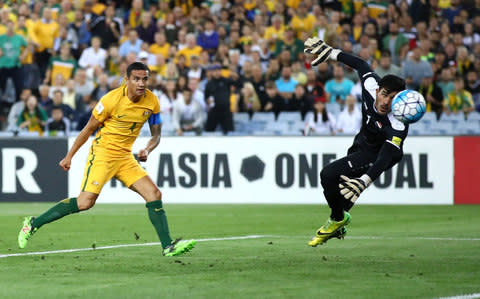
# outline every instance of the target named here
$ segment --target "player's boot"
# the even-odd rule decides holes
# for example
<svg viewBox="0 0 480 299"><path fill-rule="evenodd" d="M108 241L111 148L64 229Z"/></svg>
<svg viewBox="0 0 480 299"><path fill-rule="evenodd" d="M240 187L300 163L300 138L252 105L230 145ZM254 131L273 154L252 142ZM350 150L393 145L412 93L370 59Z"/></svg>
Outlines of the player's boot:
<svg viewBox="0 0 480 299"><path fill-rule="evenodd" d="M346 233L346 230L342 231L342 227L343 228L351 222L351 217L348 212L344 212L344 216L343 220L339 221L335 221L329 218L324 225L317 230L316 234L307 244L313 247L326 243L330 239L335 237L340 239L344 237Z"/></svg>
<svg viewBox="0 0 480 299"><path fill-rule="evenodd" d="M29 216L24 219L24 220L22 228L19 233L18 238L18 244L21 249L25 248L29 239L38 229L36 228L32 228L32 223L34 218L33 216Z"/></svg>
<svg viewBox="0 0 480 299"><path fill-rule="evenodd" d="M167 247L163 250L163 255L166 256L173 256L180 255L193 249L197 241L193 240L183 240L182 242L181 238L179 238L174 241Z"/></svg>

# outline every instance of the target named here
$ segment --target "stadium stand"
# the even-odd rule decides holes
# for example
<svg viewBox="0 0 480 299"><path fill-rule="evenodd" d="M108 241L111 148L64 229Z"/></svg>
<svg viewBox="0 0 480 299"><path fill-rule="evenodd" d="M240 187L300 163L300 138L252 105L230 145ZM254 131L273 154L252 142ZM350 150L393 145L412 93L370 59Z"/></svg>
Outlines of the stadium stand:
<svg viewBox="0 0 480 299"><path fill-rule="evenodd" d="M172 125L171 114L174 101L182 101L181 91L187 87L193 91L192 97L208 112L204 91L214 65L221 67L223 76L229 78L233 84L230 94L230 110L233 114L234 130L222 135L303 135L306 121L312 118L314 102L326 100L325 83L333 77L334 62L323 63L311 73L312 68L303 52L303 41L310 36L318 36L333 46L360 56L382 75L389 73L407 75L416 62L412 56L414 49L419 48L422 65L433 77L432 83L419 77L409 83L409 87L419 90L430 103L433 95L438 103L427 106L428 112L420 122L410 126L410 135L457 135L480 134L480 24L480 6L479 2L455 1L441 8L434 2L408 1L400 5L388 2L373 6L354 1L302 1L302 14L297 13L299 1L260 1L244 3L240 1L94 1L45 1L4 1L0 11L0 129L3 137L30 136L28 127L20 130L15 121L19 115L9 113L11 105L26 100L21 94L32 92L39 100L39 108L49 115L53 105L51 95L57 90L63 91L62 108L74 110L69 119L72 129L69 136L77 136L82 116L88 113L105 92L121 85L127 65L138 60L148 64L152 71L150 88L161 100L163 124L162 133L169 136L177 134ZM332 99L325 107L336 119L343 107ZM279 92L276 86L282 82L302 86L293 92ZM345 78L358 82L356 74L345 68ZM457 90L453 83L455 78L462 78L465 86ZM141 136L149 136L149 129L147 125L141 129ZM388 42L395 36L399 42L392 48ZM296 64L291 72L283 72L284 67ZM354 85L349 94L358 96L358 89ZM477 110L465 118L463 111ZM221 135L217 130L202 135ZM440 89L443 95L431 93ZM50 91L48 97L42 90ZM338 131L334 135L344 135Z"/></svg>

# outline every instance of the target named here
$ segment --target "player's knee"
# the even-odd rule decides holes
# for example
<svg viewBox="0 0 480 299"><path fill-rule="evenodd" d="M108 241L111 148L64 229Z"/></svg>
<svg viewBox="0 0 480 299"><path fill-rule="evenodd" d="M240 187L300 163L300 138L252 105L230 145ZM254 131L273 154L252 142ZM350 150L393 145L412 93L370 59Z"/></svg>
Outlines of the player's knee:
<svg viewBox="0 0 480 299"><path fill-rule="evenodd" d="M338 179L338 174L333 167L328 167L323 168L321 172L320 173L320 181L325 190L327 188L325 187L333 184L334 185L337 183Z"/></svg>
<svg viewBox="0 0 480 299"><path fill-rule="evenodd" d="M157 188L156 189L153 193L153 196L152 196L155 201L160 200L162 199L162 195L161 191Z"/></svg>
<svg viewBox="0 0 480 299"><path fill-rule="evenodd" d="M78 209L81 211L87 210L94 206L95 202L94 200L85 199L81 200L76 199L78 200L77 201Z"/></svg>

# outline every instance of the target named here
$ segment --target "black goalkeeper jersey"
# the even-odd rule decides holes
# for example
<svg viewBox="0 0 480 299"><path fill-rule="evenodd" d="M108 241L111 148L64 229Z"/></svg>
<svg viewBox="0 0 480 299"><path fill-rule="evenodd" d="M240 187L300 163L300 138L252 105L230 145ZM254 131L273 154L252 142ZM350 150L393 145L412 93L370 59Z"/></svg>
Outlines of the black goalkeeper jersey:
<svg viewBox="0 0 480 299"><path fill-rule="evenodd" d="M362 86L362 124L361 129L354 139L353 145L349 150L349 154L354 151L361 150L377 153L377 159L370 168L367 173L373 181L385 170L391 167L399 161L403 155L403 144L408 132L408 126L396 119L391 112L386 115L378 114L375 107L376 95L380 78L370 67L365 61L355 56L342 52L338 55L337 60L357 70Z"/></svg>

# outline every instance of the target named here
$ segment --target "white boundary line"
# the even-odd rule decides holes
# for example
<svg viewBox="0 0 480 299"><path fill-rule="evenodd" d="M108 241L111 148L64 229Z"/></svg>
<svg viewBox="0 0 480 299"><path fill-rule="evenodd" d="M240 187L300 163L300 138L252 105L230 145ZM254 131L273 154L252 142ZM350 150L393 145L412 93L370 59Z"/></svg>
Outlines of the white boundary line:
<svg viewBox="0 0 480 299"><path fill-rule="evenodd" d="M88 248L82 248L58 250L49 251L31 252L7 254L0 254L0 259L3 258L23 256L42 255L61 253L66 253L88 251L132 247L158 246L162 244L159 242L152 242L150 243L128 244L123 244L107 246L100 246L93 249L92 247ZM348 236L349 239L360 240L392 240L396 239L411 240L443 241L480 241L480 238L465 238L431 237L399 237L377 236ZM196 239L197 242L225 241L232 240L258 239L261 238L281 238L285 237L292 238L303 238L308 239L308 236L290 236L268 235L249 235L245 236L238 236L228 237L212 238ZM465 297L465 299L474 298L480 298L480 292L479 294L465 295L467 296L471 296L475 295L477 297ZM445 297L448 298L457 299L457 297ZM464 299L464 297L458 297L458 299Z"/></svg>
<svg viewBox="0 0 480 299"><path fill-rule="evenodd" d="M370 239L375 240L373 239L384 240L392 240L396 239L411 240L420 240L441 241L480 241L480 238L462 238L440 237L399 237L377 236L348 236L348 238L355 239L362 239L366 240Z"/></svg>
<svg viewBox="0 0 480 299"><path fill-rule="evenodd" d="M123 244L107 246L101 246L93 248L83 248L69 249L48 251L32 252L5 254L0 255L0 259L1 258L15 257L22 256L43 255L61 253L67 253L76 252L89 251L120 248L133 247L158 246L162 244L159 242L150 242L152 243L128 244ZM265 235L249 235L245 236L224 237L220 238L211 238L197 239L196 242L226 241L231 240L235 240L256 239L270 237Z"/></svg>
<svg viewBox="0 0 480 299"><path fill-rule="evenodd" d="M480 293L473 293L475 294L470 294L460 295L449 297L443 297L437 299L471 299L480 298Z"/></svg>

